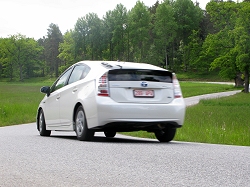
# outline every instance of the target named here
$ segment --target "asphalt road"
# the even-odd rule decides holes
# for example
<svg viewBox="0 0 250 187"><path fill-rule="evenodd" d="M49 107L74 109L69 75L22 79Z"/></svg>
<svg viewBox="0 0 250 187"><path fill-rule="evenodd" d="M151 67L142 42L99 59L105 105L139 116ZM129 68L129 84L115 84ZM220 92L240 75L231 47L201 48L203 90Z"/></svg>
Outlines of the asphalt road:
<svg viewBox="0 0 250 187"><path fill-rule="evenodd" d="M74 132L52 132L52 137L43 137L39 136L34 123L19 125L7 127L0 127L0 187L6 187L25 186L29 187L38 186L62 186L66 187L77 186L110 186L154 186L158 187L173 186L231 186L250 187L250 147L178 142L174 141L170 143L160 143L155 140L134 138L118 135L112 139L106 139L102 133L96 133L94 140L91 142L81 142L77 140Z"/></svg>

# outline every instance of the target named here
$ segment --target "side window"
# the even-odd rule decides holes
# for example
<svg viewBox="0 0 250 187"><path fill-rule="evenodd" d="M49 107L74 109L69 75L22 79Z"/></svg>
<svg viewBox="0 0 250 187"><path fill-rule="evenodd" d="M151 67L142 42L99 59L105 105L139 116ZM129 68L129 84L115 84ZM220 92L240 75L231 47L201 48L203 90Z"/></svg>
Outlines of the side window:
<svg viewBox="0 0 250 187"><path fill-rule="evenodd" d="M89 67L82 65L79 65L75 66L75 67L69 79L68 85L69 84L70 84L77 81L82 79L85 78L89 71Z"/></svg>
<svg viewBox="0 0 250 187"><path fill-rule="evenodd" d="M68 78L72 70L72 68L69 69L62 75L61 76L53 86L52 85L51 92L55 92L54 91L59 89L66 85L67 83Z"/></svg>

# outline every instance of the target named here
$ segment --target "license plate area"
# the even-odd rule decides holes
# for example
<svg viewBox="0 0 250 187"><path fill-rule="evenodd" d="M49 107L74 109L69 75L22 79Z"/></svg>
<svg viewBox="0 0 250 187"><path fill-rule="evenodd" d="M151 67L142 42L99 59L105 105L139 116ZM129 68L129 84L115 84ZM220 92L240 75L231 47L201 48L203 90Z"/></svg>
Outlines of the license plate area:
<svg viewBox="0 0 250 187"><path fill-rule="evenodd" d="M154 90L133 90L134 97L139 98L154 98Z"/></svg>

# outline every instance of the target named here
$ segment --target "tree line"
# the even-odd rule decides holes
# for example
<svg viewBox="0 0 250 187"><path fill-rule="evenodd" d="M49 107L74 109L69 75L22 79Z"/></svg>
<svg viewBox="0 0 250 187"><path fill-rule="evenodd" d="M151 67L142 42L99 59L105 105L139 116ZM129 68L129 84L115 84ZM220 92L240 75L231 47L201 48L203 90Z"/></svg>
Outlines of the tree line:
<svg viewBox="0 0 250 187"><path fill-rule="evenodd" d="M235 80L236 86L245 84L245 91L248 92L250 61L250 5L249 0L238 3L231 0L226 1L220 0L211 0L207 5L205 10L200 9L198 2L194 3L190 0L164 0L162 3L157 2L149 8L141 1L137 1L135 5L131 10L127 10L122 4L118 4L115 9L107 12L101 20L96 13L89 13L82 17L78 18L73 29L62 34L57 24L51 23L47 31L47 35L37 40L25 36L20 34L13 35L7 38L0 38L0 79L4 78L24 80L25 78L47 76L56 77L68 67L76 62L84 60L114 60L140 62L148 63L163 67L176 72L207 73L211 70L217 70L221 76L231 80Z"/></svg>

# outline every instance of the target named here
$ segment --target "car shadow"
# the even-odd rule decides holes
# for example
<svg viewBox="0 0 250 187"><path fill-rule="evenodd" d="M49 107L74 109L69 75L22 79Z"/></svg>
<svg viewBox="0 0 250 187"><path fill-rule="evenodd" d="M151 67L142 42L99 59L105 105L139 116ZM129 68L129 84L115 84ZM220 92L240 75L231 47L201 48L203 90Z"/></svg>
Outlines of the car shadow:
<svg viewBox="0 0 250 187"><path fill-rule="evenodd" d="M179 144L182 142L171 141L173 142L165 142L167 143L160 142L155 139L146 139L134 137L127 136L129 137L123 136L125 137L119 137L109 138L101 136L94 136L94 138L90 141L87 142L104 143L138 143L155 144ZM49 137L53 138L64 139L78 141L76 136L70 135L52 135Z"/></svg>
<svg viewBox="0 0 250 187"><path fill-rule="evenodd" d="M94 138L90 141L87 142L97 142L104 143L102 142L111 143L117 142L122 143L160 143L156 141L152 139L153 140L141 139L136 139L136 136L135 139L129 138L131 137L127 138L122 138L118 137L110 138L98 136L94 136ZM63 139L74 140L78 141L76 137L77 136L61 135L52 135L49 137L54 138Z"/></svg>
<svg viewBox="0 0 250 187"><path fill-rule="evenodd" d="M134 138L132 137L127 137L129 138L124 137L123 139L123 137L119 137L109 138L105 137L95 136L92 141L93 142L97 142L104 143L102 142L109 143L161 143L157 141L156 142L153 138L152 140L148 139L139 139L135 137Z"/></svg>

